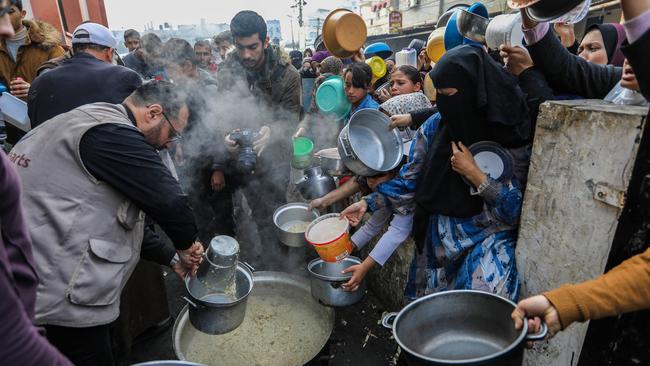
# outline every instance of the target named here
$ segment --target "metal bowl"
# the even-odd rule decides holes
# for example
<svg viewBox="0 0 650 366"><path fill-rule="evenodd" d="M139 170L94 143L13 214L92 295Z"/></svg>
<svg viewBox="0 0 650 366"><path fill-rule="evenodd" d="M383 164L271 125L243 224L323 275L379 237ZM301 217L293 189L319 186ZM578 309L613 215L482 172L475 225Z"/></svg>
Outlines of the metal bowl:
<svg viewBox="0 0 650 366"><path fill-rule="evenodd" d="M310 275L312 296L323 305L340 307L341 306L349 306L358 302L362 299L365 293L366 285L365 278L360 284L358 289L353 292L346 291L341 287L353 276L350 274L343 274L340 272L351 266L360 264L361 260L356 257L349 256L338 262L326 262L321 259L312 260L308 265L307 269Z"/></svg>
<svg viewBox="0 0 650 366"><path fill-rule="evenodd" d="M480 43L485 43L485 37L487 29L489 23L489 19L461 8L457 13L457 27L460 34L464 37Z"/></svg>
<svg viewBox="0 0 650 366"><path fill-rule="evenodd" d="M304 203L289 203L279 208L274 212L273 219L276 228L276 232L279 240L284 244L291 247L300 247L308 245L306 240L304 231L295 233L287 231L288 226L293 222L311 222L320 216L318 210L309 210L308 204Z"/></svg>

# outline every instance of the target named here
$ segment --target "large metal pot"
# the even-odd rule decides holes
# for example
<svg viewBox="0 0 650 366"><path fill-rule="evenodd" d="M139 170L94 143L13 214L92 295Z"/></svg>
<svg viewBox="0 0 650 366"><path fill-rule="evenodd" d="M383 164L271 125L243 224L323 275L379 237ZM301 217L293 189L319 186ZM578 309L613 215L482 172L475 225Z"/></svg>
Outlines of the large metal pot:
<svg viewBox="0 0 650 366"><path fill-rule="evenodd" d="M405 353L409 365L429 365L444 366L453 365L476 366L521 366L525 341L535 341L544 339L548 333L546 325L542 324L543 330L537 335L527 335L528 329L527 320L522 330L516 332L510 315L516 306L513 302L491 293L469 290L457 290L437 293L420 298L407 306L398 313L387 314L383 320L384 326L393 330L394 338ZM390 326L391 318L396 318Z"/></svg>
<svg viewBox="0 0 650 366"><path fill-rule="evenodd" d="M229 298L221 294L215 294L209 285L204 283L198 278L194 276L187 276L185 279L186 288L190 298L184 298L190 306L189 313L190 320L196 329L209 334L222 334L227 333L235 329L241 324L245 317L246 309L247 299L253 288L253 274L251 269L246 265L238 262L235 278L235 284L234 299Z"/></svg>
<svg viewBox="0 0 650 366"><path fill-rule="evenodd" d="M238 329L227 334L212 336L201 333L194 328L189 320L187 306L182 310L176 320L173 330L173 348L178 359L219 366L242 365L269 365L302 366L318 355L329 338L334 325L334 310L321 305L311 297L309 283L306 277L286 273L261 271L254 274L254 289L249 298L249 305L244 322ZM258 313L256 305L265 301L274 305L272 313ZM299 315L301 320L290 321Z"/></svg>
<svg viewBox="0 0 650 366"><path fill-rule="evenodd" d="M274 212L273 219L276 228L276 232L279 240L284 244L291 247L302 247L308 245L305 236L305 232L290 232L288 230L292 224L300 222L310 223L320 216L317 210L310 210L308 204L304 203L290 203L280 207Z"/></svg>
<svg viewBox="0 0 650 366"><path fill-rule="evenodd" d="M395 169L402 162L403 149L403 143L397 129L389 130L390 119L384 113L370 109L362 109L354 114L347 125L342 129L339 135L337 147L340 155L346 167L356 174L364 176L372 176Z"/></svg>
<svg viewBox="0 0 650 366"><path fill-rule="evenodd" d="M345 291L341 286L349 281L352 276L351 274L341 274L341 271L353 265L358 265L362 261L358 258L349 256L341 261L332 263L317 259L313 260L309 263L307 268L310 275L311 289L311 295L323 305L339 307L345 306L349 306L358 302L363 298L366 288L365 278L354 292Z"/></svg>

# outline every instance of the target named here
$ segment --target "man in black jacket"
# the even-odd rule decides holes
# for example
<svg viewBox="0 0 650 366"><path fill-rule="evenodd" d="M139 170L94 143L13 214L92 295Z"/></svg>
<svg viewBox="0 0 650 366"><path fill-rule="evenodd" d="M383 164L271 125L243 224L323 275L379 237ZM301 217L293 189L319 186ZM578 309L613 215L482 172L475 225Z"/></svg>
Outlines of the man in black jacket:
<svg viewBox="0 0 650 366"><path fill-rule="evenodd" d="M117 41L110 31L104 26L94 23L86 23L81 25L74 31L72 40L74 56L64 62L58 67L36 78L30 89L28 97L28 113L33 128L50 119L60 114L86 104L97 102L120 103L143 83L140 76L135 72L125 67L111 64Z"/></svg>

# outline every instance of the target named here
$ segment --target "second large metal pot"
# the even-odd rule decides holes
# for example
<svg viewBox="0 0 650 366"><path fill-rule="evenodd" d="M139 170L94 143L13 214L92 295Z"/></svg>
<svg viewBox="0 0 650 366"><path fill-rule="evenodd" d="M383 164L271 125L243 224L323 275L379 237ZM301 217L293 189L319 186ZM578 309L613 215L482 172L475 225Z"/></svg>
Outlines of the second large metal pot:
<svg viewBox="0 0 650 366"><path fill-rule="evenodd" d="M389 130L390 119L384 113L370 109L362 109L354 114L347 125L340 131L337 147L340 155L346 167L356 174L364 176L372 176L395 169L401 163L403 152L403 143L397 129Z"/></svg>
<svg viewBox="0 0 650 366"><path fill-rule="evenodd" d="M516 331L510 315L516 306L513 302L492 293L469 290L457 290L437 293L420 298L407 306L398 313L388 314L383 321L384 326L393 329L394 338L405 353L409 365L424 365L447 366L451 365L478 366L521 366L525 341L543 340L548 332L545 323L539 335L527 335L528 325L525 320L523 329ZM395 320L390 326L389 321L393 316Z"/></svg>
<svg viewBox="0 0 650 366"><path fill-rule="evenodd" d="M195 276L187 276L185 279L186 288L191 298L185 298L189 305L189 317L192 324L197 329L205 333L212 334L222 334L227 333L235 329L241 324L244 319L246 310L246 301L253 288L253 274L250 268L242 263L238 263L235 278L235 286L232 297L235 298L229 298L221 294L215 294L211 289L209 284L202 283L200 279Z"/></svg>
<svg viewBox="0 0 650 366"><path fill-rule="evenodd" d="M367 283L363 280L356 291L352 292L345 291L341 286L350 280L352 274L341 274L341 271L353 265L358 265L362 261L358 258L349 256L341 261L332 263L323 261L322 259L316 259L310 262L307 268L310 275L311 287L312 296L323 305L339 307L344 306L349 306L358 302L363 298Z"/></svg>

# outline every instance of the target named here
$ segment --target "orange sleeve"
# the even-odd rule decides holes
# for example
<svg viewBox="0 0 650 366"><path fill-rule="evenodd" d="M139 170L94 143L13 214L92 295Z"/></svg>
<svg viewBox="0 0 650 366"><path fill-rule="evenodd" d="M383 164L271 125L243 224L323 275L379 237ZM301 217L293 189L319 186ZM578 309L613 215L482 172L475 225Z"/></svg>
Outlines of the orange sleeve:
<svg viewBox="0 0 650 366"><path fill-rule="evenodd" d="M644 309L650 309L650 248L644 252L627 260L607 273L593 280L576 285L565 285L557 289L548 292L544 294L558 311L562 327L565 328L575 321L582 322Z"/></svg>

